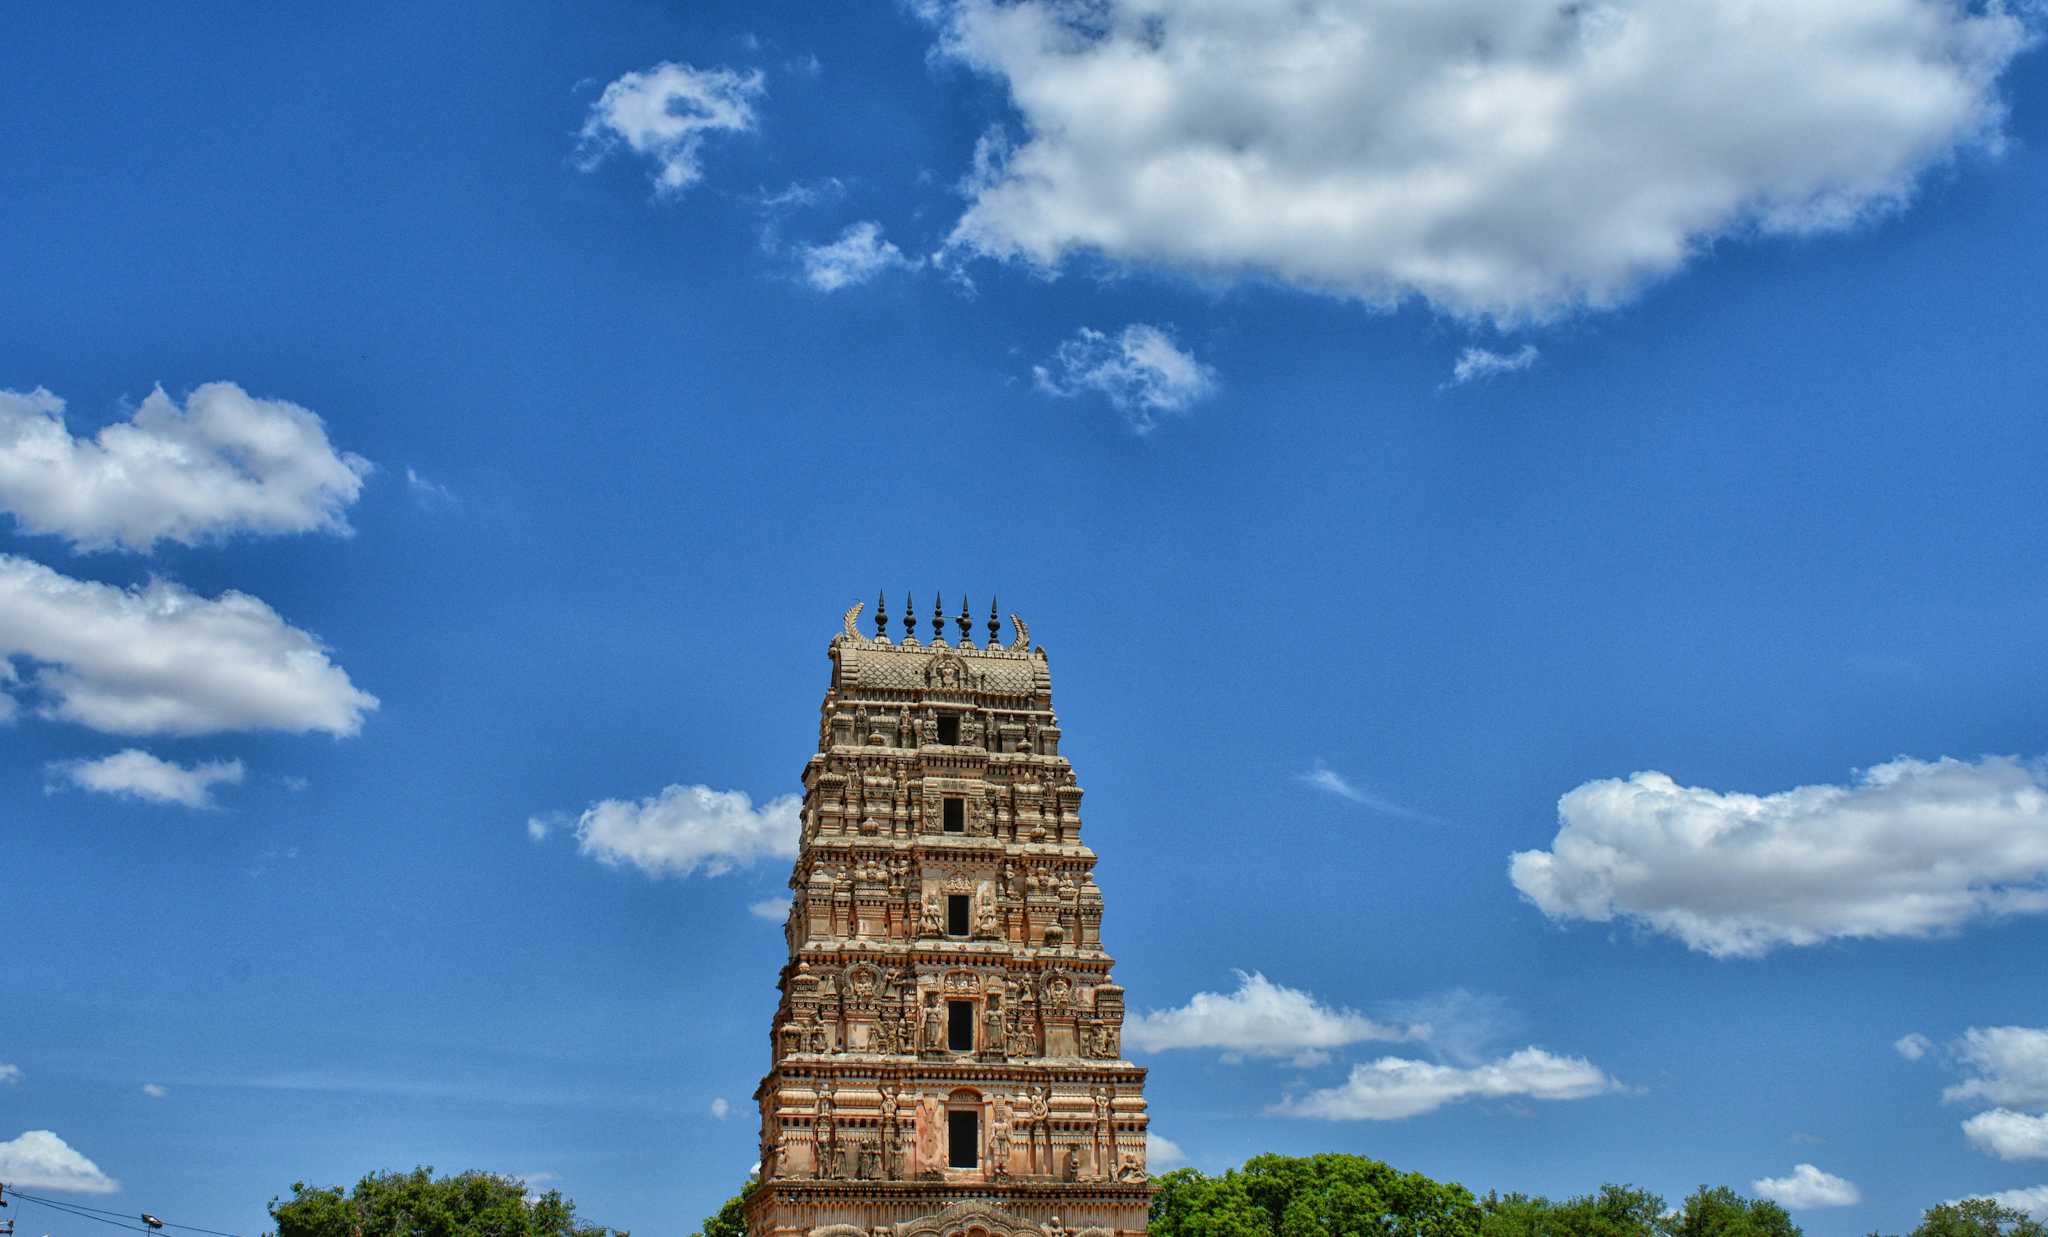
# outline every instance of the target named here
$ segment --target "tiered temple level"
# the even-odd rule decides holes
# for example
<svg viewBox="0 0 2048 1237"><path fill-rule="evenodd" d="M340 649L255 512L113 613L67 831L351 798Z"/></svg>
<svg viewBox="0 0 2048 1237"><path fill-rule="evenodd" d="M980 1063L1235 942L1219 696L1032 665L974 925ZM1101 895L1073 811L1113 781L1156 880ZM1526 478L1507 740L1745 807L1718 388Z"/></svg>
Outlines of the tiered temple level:
<svg viewBox="0 0 2048 1237"><path fill-rule="evenodd" d="M936 606L931 640L920 642L907 612L903 639L891 641L879 606L874 638L858 634L856 605L829 649L834 674L822 708L820 750L806 765L802 831L786 933L790 951L772 1031L773 1067L756 1092L762 1119L761 1183L749 1206L750 1237L947 1237L979 1231L993 1237L1108 1237L1143 1233L1151 1190L1146 1182L1144 1070L1121 1057L1124 996L1099 941L1103 898L1091 875L1096 855L1080 841L1080 787L1060 748L1047 659L1013 615L1014 641L999 647L993 612L986 646L974 645L963 601L956 642L946 641Z"/></svg>

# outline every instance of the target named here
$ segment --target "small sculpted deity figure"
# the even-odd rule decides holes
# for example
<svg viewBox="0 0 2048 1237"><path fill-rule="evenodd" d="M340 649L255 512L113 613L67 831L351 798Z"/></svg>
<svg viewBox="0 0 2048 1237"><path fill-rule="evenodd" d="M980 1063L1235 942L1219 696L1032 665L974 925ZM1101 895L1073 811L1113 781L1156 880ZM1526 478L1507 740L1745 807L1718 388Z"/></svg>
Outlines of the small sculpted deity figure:
<svg viewBox="0 0 2048 1237"><path fill-rule="evenodd" d="M1006 1056L1006 1022L1000 1007L992 997L984 1013L983 1047L991 1055L999 1058Z"/></svg>
<svg viewBox="0 0 2048 1237"><path fill-rule="evenodd" d="M941 1012L938 1002L938 994L927 992L925 996L925 1006L923 1032L923 1038L920 1046L923 1052L941 1052L945 1050L945 1034Z"/></svg>
<svg viewBox="0 0 2048 1237"><path fill-rule="evenodd" d="M936 937L944 934L944 925L938 902L937 895L926 896L920 920L919 933L920 937Z"/></svg>

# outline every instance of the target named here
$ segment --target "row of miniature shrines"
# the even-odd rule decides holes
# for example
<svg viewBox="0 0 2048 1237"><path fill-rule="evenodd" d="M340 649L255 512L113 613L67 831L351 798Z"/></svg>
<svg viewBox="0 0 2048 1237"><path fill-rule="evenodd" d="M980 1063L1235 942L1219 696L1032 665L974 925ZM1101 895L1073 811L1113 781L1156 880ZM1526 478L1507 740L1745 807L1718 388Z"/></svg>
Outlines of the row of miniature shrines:
<svg viewBox="0 0 2048 1237"><path fill-rule="evenodd" d="M791 978L786 1013L774 1031L776 1061L800 1054L865 1053L947 1059L963 1057L986 1061L1057 1058L1121 1059L1124 989L1111 983L1085 984L1063 969L1013 969L1003 976L962 968L949 970L921 985L908 969L886 972L867 962L837 970L804 962Z"/></svg>
<svg viewBox="0 0 2048 1237"><path fill-rule="evenodd" d="M1099 1084L1082 1093L1057 1095L1051 1083L1020 1086L1013 1094L1005 1089L952 1088L945 1096L910 1094L893 1079L849 1085L820 1080L807 1112L778 1116L764 1124L763 1175L807 1175L821 1179L882 1180L936 1179L942 1168L983 1167L991 1179L1021 1177L1068 1181L1143 1181L1145 1174L1144 1119L1132 1111L1118 1112L1119 1089ZM804 1091L800 1079L791 1079L791 1100L801 1105Z"/></svg>
<svg viewBox="0 0 2048 1237"><path fill-rule="evenodd" d="M1078 840L1080 828L1079 808L1083 793L1069 766L979 770L915 768L902 761L821 757L805 803L805 835L904 836L942 834L995 838L1017 842L1059 843Z"/></svg>
<svg viewBox="0 0 2048 1237"><path fill-rule="evenodd" d="M926 878L924 866L900 855L885 861L873 855L843 864L816 863L801 885L793 906L789 928L792 944L860 939L883 941L941 940L994 941L1020 947L1099 949L1103 904L1102 893L1081 861L1049 859L1025 863L1022 877L1007 860L992 881L942 875Z"/></svg>

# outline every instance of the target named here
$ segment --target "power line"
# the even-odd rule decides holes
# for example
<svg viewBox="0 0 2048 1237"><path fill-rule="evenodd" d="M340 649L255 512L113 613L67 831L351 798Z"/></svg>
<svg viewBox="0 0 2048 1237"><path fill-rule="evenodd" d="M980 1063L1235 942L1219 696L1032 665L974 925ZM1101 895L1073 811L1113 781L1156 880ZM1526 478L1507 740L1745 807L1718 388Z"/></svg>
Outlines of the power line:
<svg viewBox="0 0 2048 1237"><path fill-rule="evenodd" d="M153 1226L131 1223L128 1214L69 1202L50 1199L22 1192L16 1188L0 1186L10 1196L89 1219L143 1233L152 1233L159 1227L178 1229L205 1234L209 1237L241 1237L241 1235L212 1229L160 1220Z"/></svg>

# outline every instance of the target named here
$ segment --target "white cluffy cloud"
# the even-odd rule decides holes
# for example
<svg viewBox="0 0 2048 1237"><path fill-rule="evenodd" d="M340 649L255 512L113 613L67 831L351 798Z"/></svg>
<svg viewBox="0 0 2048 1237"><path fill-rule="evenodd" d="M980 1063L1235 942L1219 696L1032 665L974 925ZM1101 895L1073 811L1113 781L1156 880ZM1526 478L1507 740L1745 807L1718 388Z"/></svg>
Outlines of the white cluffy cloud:
<svg viewBox="0 0 2048 1237"><path fill-rule="evenodd" d="M1922 1059L1933 1047L1932 1041L1923 1033L1913 1032L1900 1037L1892 1046L1895 1052L1907 1061L1916 1062Z"/></svg>
<svg viewBox="0 0 2048 1237"><path fill-rule="evenodd" d="M701 785L669 785L655 796L636 801L609 799L591 805L574 822L579 852L609 866L629 865L652 877L687 876L700 870L707 875L717 875L764 858L790 858L796 854L800 800L795 796L780 796L756 808L744 792L720 791Z"/></svg>
<svg viewBox="0 0 2048 1237"><path fill-rule="evenodd" d="M1974 761L1898 759L1866 770L1848 785L1813 785L1762 796L1685 787L1659 771L1585 783L1560 798L1558 832L1549 850L1514 854L1510 876L1520 893L1553 920L1631 920L1716 957L1759 957L1774 949L1848 938L1926 937L1954 931L1979 918L2048 912L2048 777L2039 763L1994 756Z"/></svg>
<svg viewBox="0 0 2048 1237"><path fill-rule="evenodd" d="M1980 1113L1964 1122L1962 1128L1968 1142L1979 1151L2007 1161L2048 1159L2048 1114L2034 1115L1999 1108Z"/></svg>
<svg viewBox="0 0 2048 1237"><path fill-rule="evenodd" d="M141 1090L144 1095L153 1099L163 1099L169 1094L168 1089L162 1085L151 1082L142 1085Z"/></svg>
<svg viewBox="0 0 2048 1237"><path fill-rule="evenodd" d="M1261 974L1237 971L1238 989L1232 993L1197 992L1184 1006L1140 1013L1127 1020L1124 1037L1137 1048L1148 1051L1188 1048L1215 1048L1246 1056L1291 1059L1303 1065L1328 1061L1330 1050L1366 1041L1390 1041L1416 1038L1427 1029L1386 1025L1354 1010L1325 1005L1310 993L1274 983Z"/></svg>
<svg viewBox="0 0 2048 1237"><path fill-rule="evenodd" d="M233 382L214 382L193 390L182 407L158 386L128 419L106 426L90 439L73 437L65 425L63 400L41 388L27 393L0 391L0 504L28 532L63 536L79 549L148 551L160 540L192 544L240 533L281 534L315 531L348 534L345 510L356 501L372 465L359 455L335 451L317 414L287 401L255 398Z"/></svg>
<svg viewBox="0 0 2048 1237"><path fill-rule="evenodd" d="M356 688L315 637L288 624L262 600L234 591L209 600L161 578L131 589L73 579L30 560L0 553L0 659L23 657L37 667L23 683L0 681L0 693L27 690L43 716L114 734L196 734L255 729L354 735L378 700Z"/></svg>
<svg viewBox="0 0 2048 1237"><path fill-rule="evenodd" d="M2033 1187L2014 1189L1975 1197L1987 1197L2000 1206L2018 1210L2040 1220L2048 1220L2048 1184Z"/></svg>
<svg viewBox="0 0 2048 1237"><path fill-rule="evenodd" d="M1339 1086L1312 1091L1276 1104L1270 1111L1282 1115L1339 1120L1397 1120L1432 1112L1446 1105L1470 1099L1519 1100L1574 1100L1624 1089L1619 1083L1584 1058L1562 1057L1532 1046L1492 1061L1464 1067L1389 1056L1353 1067L1346 1081Z"/></svg>
<svg viewBox="0 0 2048 1237"><path fill-rule="evenodd" d="M0 1085L11 1085L18 1084L23 1077L23 1073L17 1065L0 1061Z"/></svg>
<svg viewBox="0 0 2048 1237"><path fill-rule="evenodd" d="M1810 1209L1853 1205L1861 1201L1860 1191L1852 1182L1824 1171L1809 1163L1800 1163L1785 1177L1756 1179L1751 1186L1757 1195L1793 1209Z"/></svg>
<svg viewBox="0 0 2048 1237"><path fill-rule="evenodd" d="M1171 1140L1148 1129L1145 1141L1147 1167L1149 1172L1156 1173L1186 1165L1187 1158L1181 1147Z"/></svg>
<svg viewBox="0 0 2048 1237"><path fill-rule="evenodd" d="M676 196L703 178L700 150L707 135L724 132L746 132L757 123L752 100L764 92L763 75L759 69L743 74L725 68L697 69L685 64L664 61L646 70L627 72L606 86L591 108L580 132L584 171L592 170L620 143L654 163L657 194Z"/></svg>
<svg viewBox="0 0 2048 1237"><path fill-rule="evenodd" d="M848 226L835 241L818 245L797 246L806 281L819 290L829 292L861 284L890 269L915 267L920 263L906 257L896 245L883 239L880 224L864 220Z"/></svg>
<svg viewBox="0 0 2048 1237"><path fill-rule="evenodd" d="M198 809L213 808L212 787L217 784L238 785L244 780L244 766L240 760L208 761L188 767L161 759L141 749L130 748L99 759L56 762L49 767L52 774L88 791Z"/></svg>
<svg viewBox="0 0 2048 1237"><path fill-rule="evenodd" d="M791 904L791 898L787 895L754 901L748 908L750 914L757 918L780 924L786 920Z"/></svg>
<svg viewBox="0 0 2048 1237"><path fill-rule="evenodd" d="M1533 366L1541 354L1534 344L1525 344L1512 353L1501 353L1478 347L1466 347L1455 362L1450 385L1457 386L1503 374L1523 371Z"/></svg>
<svg viewBox="0 0 2048 1237"><path fill-rule="evenodd" d="M62 1138L49 1130L30 1130L9 1141L0 1141L0 1180L11 1186L90 1194L104 1194L116 1192L120 1186L90 1160L69 1146Z"/></svg>
<svg viewBox="0 0 2048 1237"><path fill-rule="evenodd" d="M1204 274L1260 276L1385 305L1416 295L1453 314L1519 320L1614 304L1679 267L1716 236L1840 231L1908 202L1921 173L1969 147L1997 149L2004 121L1998 79L2033 36L2014 6L1938 0L1875 0L1759 6L1746 0L1634 0L1534 5L1515 0L1388 4L1354 0L929 0L942 52L1004 83L1024 131L1007 154L982 151L952 248L1052 268L1077 251Z"/></svg>
<svg viewBox="0 0 2048 1237"><path fill-rule="evenodd" d="M2048 1105L2048 1028L2007 1026L1969 1029L1950 1047L1953 1057L1972 1075L1943 1091L1944 1102L1980 1101L2001 1105Z"/></svg>
<svg viewBox="0 0 2048 1237"><path fill-rule="evenodd" d="M1073 339L1062 342L1047 363L1033 367L1034 384L1046 394L1064 398L1091 392L1103 396L1126 417L1135 432L1148 434L1167 416L1184 413L1195 403L1213 393L1218 385L1214 369L1178 347L1168 332L1154 325L1132 322L1116 338L1084 326Z"/></svg>
<svg viewBox="0 0 2048 1237"><path fill-rule="evenodd" d="M716 1120L723 1120L730 1114L730 1103L723 1097L714 1097L709 1106L710 1115Z"/></svg>

